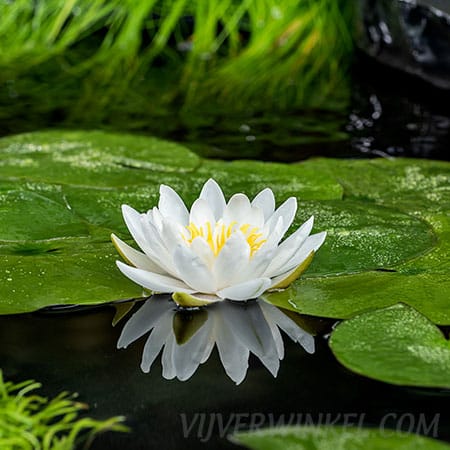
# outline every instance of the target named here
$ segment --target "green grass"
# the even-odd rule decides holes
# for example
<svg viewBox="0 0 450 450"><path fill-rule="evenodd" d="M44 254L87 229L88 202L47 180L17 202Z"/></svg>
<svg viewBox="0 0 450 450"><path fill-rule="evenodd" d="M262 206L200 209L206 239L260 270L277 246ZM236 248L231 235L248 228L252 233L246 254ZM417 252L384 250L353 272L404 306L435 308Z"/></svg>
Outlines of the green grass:
<svg viewBox="0 0 450 450"><path fill-rule="evenodd" d="M192 111L201 111L204 117L224 112L251 115L255 113L304 109L341 110L346 104L349 94L347 74L352 50L350 27L352 16L352 2L337 0L139 0L35 0L0 1L0 99L0 119L7 117L29 120L29 109L33 109L37 121L48 123L46 116L64 115L62 122L80 125L106 124L114 121L132 123L129 128L139 128L139 122L169 116L175 112L189 116Z"/></svg>
<svg viewBox="0 0 450 450"><path fill-rule="evenodd" d="M115 417L102 421L87 417L82 413L88 408L85 404L75 401L75 396L64 392L52 399L48 399L33 392L42 386L34 381L26 381L16 384L10 381L4 381L2 372L0 370L0 449L5 450L25 450L29 449L52 450L73 450L83 444L86 449L99 433L107 431L127 431L126 427L122 425L123 417Z"/></svg>

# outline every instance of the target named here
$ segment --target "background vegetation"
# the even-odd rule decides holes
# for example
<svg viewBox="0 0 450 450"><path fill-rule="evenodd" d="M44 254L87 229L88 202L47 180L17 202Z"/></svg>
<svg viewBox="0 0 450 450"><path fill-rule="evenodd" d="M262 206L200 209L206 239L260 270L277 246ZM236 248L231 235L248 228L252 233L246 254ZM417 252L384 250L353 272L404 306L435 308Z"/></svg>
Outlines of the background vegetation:
<svg viewBox="0 0 450 450"><path fill-rule="evenodd" d="M288 1L266 0L211 0L207 1L167 0L67 0L44 0L33 2L19 0L0 2L0 121L5 128L2 134L35 128L51 123L62 123L70 125L108 126L133 130L169 128L169 132L185 127L201 127L210 123L211 116L235 115L248 116L263 115L268 112L304 109L335 111L344 108L348 97L347 69L352 47L350 33L351 3L338 0L300 0ZM172 119L169 125L166 120L169 115Z"/></svg>

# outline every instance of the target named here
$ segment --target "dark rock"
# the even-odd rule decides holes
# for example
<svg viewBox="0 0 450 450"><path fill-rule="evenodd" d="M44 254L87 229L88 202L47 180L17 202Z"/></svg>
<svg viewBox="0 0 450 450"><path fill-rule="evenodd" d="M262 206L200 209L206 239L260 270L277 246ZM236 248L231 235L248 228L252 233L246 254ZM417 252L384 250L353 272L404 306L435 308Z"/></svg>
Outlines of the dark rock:
<svg viewBox="0 0 450 450"><path fill-rule="evenodd" d="M382 63L417 76L442 89L450 90L450 0L359 0L358 17L356 32L356 45L367 54Z"/></svg>

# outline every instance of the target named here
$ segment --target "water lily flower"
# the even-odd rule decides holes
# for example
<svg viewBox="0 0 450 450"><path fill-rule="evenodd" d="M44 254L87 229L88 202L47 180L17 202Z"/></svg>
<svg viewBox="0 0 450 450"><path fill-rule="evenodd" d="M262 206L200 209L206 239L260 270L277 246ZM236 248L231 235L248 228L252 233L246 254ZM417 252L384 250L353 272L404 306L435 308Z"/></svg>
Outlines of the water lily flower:
<svg viewBox="0 0 450 450"><path fill-rule="evenodd" d="M118 251L128 264L117 261L117 266L123 274L136 283L155 293L171 293L175 302L183 306L200 306L226 299L242 301L258 297L268 290L285 288L301 275L310 263L315 253L325 240L326 232L310 235L313 225L313 216L286 239L282 239L294 220L297 208L296 197L290 197L276 210L273 191L268 188L264 189L251 201L242 193L234 194L227 203L220 186L210 178L204 185L199 196L189 211L177 193L169 186L161 185L158 206L142 214L127 205L122 206L123 217L133 238L142 251L137 251L113 234L112 239Z"/></svg>
<svg viewBox="0 0 450 450"><path fill-rule="evenodd" d="M309 353L314 353L315 349L314 338L278 308L262 300L246 303L220 302L208 308L190 311L176 309L168 299L153 296L142 305L129 319L123 329L117 344L117 348L125 348L145 334L150 332L143 349L141 368L144 372L148 373L161 350L162 376L167 379L187 380L195 373L199 366L207 361L216 345L223 366L227 375L238 385L245 379L249 365L249 357L251 352L258 358L275 378L279 370L280 362L284 356L284 343L280 330L284 331L293 341L298 343Z"/></svg>

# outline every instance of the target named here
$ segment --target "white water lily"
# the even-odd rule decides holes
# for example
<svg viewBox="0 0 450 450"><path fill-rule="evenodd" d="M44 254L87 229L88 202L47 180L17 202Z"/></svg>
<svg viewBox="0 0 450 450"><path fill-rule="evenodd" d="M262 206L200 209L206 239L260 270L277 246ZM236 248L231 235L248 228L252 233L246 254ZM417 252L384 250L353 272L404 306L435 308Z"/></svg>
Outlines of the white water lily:
<svg viewBox="0 0 450 450"><path fill-rule="evenodd" d="M300 344L307 353L314 353L315 347L314 338L278 308L261 300L242 304L231 302L221 302L209 308L191 311L179 310L166 298L151 297L132 315L123 328L117 347L125 348L145 334L150 332L143 349L141 369L148 373L161 351L162 376L167 379L177 378L181 381L187 380L195 373L199 366L208 360L216 345L220 360L227 374L238 385L245 379L249 365L249 357L251 353L257 357L273 376L277 376L281 360L284 358L284 343L280 329L295 342Z"/></svg>
<svg viewBox="0 0 450 450"><path fill-rule="evenodd" d="M296 197L290 197L276 210L273 191L268 188L264 189L251 201L242 193L234 194L227 203L220 186L210 178L204 185L199 196L189 211L177 193L170 186L161 185L158 206L142 214L127 205L122 206L123 217L133 238L143 253L134 249L113 234L112 239L118 251L128 264L117 261L117 266L125 276L152 292L171 293L175 302L183 306L199 306L226 299L239 301L256 298L268 290L285 288L303 273L326 237L325 232L310 235L313 225L313 216L282 242L283 237L293 222L297 209Z"/></svg>

